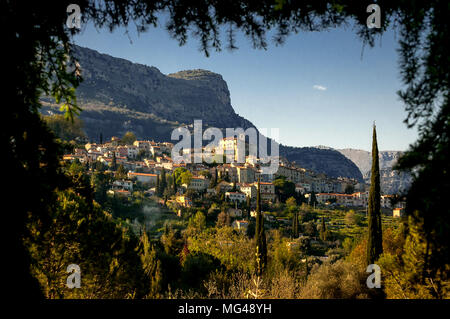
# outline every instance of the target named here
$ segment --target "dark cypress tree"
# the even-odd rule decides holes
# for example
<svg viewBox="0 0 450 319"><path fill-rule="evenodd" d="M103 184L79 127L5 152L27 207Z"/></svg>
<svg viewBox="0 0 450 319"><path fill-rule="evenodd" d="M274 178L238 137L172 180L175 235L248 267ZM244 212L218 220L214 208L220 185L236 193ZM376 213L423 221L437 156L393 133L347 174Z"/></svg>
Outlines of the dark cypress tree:
<svg viewBox="0 0 450 319"><path fill-rule="evenodd" d="M173 173L172 177L173 179L173 189L175 195L177 192L177 184L176 177Z"/></svg>
<svg viewBox="0 0 450 319"><path fill-rule="evenodd" d="M114 172L117 168L117 162L115 152L113 152L112 159L111 168Z"/></svg>
<svg viewBox="0 0 450 319"><path fill-rule="evenodd" d="M217 168L215 168L214 171L215 171L214 174L211 179L210 188L213 188L217 186L218 176L217 172Z"/></svg>
<svg viewBox="0 0 450 319"><path fill-rule="evenodd" d="M256 210L256 220L255 233L255 237L257 252L259 260L257 263L257 267L256 271L258 275L261 275L267 265L267 249L266 238L264 228L264 223L263 216L261 210L260 187L260 178L258 178L258 184Z"/></svg>
<svg viewBox="0 0 450 319"><path fill-rule="evenodd" d="M317 204L317 199L314 191L312 191L311 194L309 203L312 207L313 206Z"/></svg>
<svg viewBox="0 0 450 319"><path fill-rule="evenodd" d="M158 175L156 179L156 184L155 193L157 196L161 196L160 187L160 178Z"/></svg>
<svg viewBox="0 0 450 319"><path fill-rule="evenodd" d="M299 227L298 220L298 212L299 211L295 210L293 218L292 231L293 237L296 238L298 237L299 233L298 225Z"/></svg>
<svg viewBox="0 0 450 319"><path fill-rule="evenodd" d="M371 181L368 203L368 233L367 256L367 264L374 264L382 252L382 234L381 221L380 198L380 181L379 162L377 140L375 123L373 129L372 158Z"/></svg>
<svg viewBox="0 0 450 319"><path fill-rule="evenodd" d="M251 213L251 200L250 196L247 196L246 198L247 214L247 218L250 219Z"/></svg>
<svg viewBox="0 0 450 319"><path fill-rule="evenodd" d="M100 137L99 140L101 146L103 143L103 136L101 132L100 134Z"/></svg>
<svg viewBox="0 0 450 319"><path fill-rule="evenodd" d="M165 170L166 169L162 168L160 177L159 190L159 196L162 197L167 186L167 184Z"/></svg>
<svg viewBox="0 0 450 319"><path fill-rule="evenodd" d="M124 164L120 164L117 169L116 176L115 174L117 180L118 179L125 179L127 178L127 174L128 172L123 165Z"/></svg>
<svg viewBox="0 0 450 319"><path fill-rule="evenodd" d="M320 239L324 241L327 240L328 234L326 227L326 226L325 222L324 217L322 217L321 222Z"/></svg>

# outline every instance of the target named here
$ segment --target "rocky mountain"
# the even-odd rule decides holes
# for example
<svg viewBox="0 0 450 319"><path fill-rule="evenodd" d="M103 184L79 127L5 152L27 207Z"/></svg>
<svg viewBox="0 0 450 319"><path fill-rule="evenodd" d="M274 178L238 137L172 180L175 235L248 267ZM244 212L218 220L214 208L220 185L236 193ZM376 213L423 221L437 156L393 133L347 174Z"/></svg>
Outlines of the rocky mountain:
<svg viewBox="0 0 450 319"><path fill-rule="evenodd" d="M162 74L157 68L131 62L127 60L113 57L87 48L77 47L75 52L81 66L83 81L77 90L77 100L83 111L80 116L84 123L86 134L95 141L102 132L104 139L113 136L121 136L127 131L132 131L140 138L153 139L159 141L170 141L171 132L175 127L192 125L194 120L202 119L204 127L233 128L241 127L245 129L254 126L251 122L237 114L232 107L228 87L221 75L205 70L188 70L166 75ZM280 146L280 155L306 168L325 173L332 177L343 176L362 180L362 174L354 163L338 152L334 150ZM43 98L44 112L56 111L57 107L51 99Z"/></svg>
<svg viewBox="0 0 450 319"><path fill-rule="evenodd" d="M408 189L411 183L411 175L407 173L393 170L394 166L403 153L400 151L380 151L379 154L380 176L382 193L392 194L403 191ZM357 165L363 175L364 180L368 183L370 183L370 177L372 161L371 153L367 151L354 149L339 149L338 151Z"/></svg>
<svg viewBox="0 0 450 319"><path fill-rule="evenodd" d="M295 162L298 166L308 168L316 172L322 172L333 177L348 177L353 178L359 181L363 181L362 174L355 164L350 160L337 151L333 149L328 149L312 147L291 147L280 145L280 153L290 161Z"/></svg>

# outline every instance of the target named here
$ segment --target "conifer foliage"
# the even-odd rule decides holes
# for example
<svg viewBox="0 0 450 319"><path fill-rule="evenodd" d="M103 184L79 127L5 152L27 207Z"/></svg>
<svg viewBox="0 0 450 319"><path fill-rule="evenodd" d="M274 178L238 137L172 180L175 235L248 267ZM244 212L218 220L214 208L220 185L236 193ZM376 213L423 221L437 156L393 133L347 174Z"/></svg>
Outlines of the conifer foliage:
<svg viewBox="0 0 450 319"><path fill-rule="evenodd" d="M299 211L295 210L293 218L292 231L294 239L295 238L297 238L299 234L299 230L298 225L299 227L298 218L298 212Z"/></svg>
<svg viewBox="0 0 450 319"><path fill-rule="evenodd" d="M255 238L257 253L257 261L259 258L259 262L257 262L257 267L256 271L259 276L264 272L264 270L267 265L267 250L266 237L264 229L264 222L263 215L261 211L260 184L260 180L258 177L257 203L256 204L256 221L255 234Z"/></svg>
<svg viewBox="0 0 450 319"><path fill-rule="evenodd" d="M381 198L380 191L380 182L379 161L376 130L375 124L373 128L372 157L371 182L368 203L368 234L367 257L367 264L374 264L382 253L382 236L381 213L381 207L380 202Z"/></svg>

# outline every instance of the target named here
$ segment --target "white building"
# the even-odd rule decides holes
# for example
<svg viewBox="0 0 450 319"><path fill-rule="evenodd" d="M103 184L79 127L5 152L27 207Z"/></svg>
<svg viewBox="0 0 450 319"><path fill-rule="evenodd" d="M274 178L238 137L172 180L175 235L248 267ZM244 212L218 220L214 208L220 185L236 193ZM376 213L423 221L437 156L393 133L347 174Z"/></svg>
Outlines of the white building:
<svg viewBox="0 0 450 319"><path fill-rule="evenodd" d="M237 178L239 183L253 183L255 180L255 171L253 168L249 167L241 166L237 166L236 168Z"/></svg>
<svg viewBox="0 0 450 319"><path fill-rule="evenodd" d="M134 141L133 145L137 147L137 148L141 150L142 149L149 151L150 149L150 141L141 141L135 140L137 141Z"/></svg>
<svg viewBox="0 0 450 319"><path fill-rule="evenodd" d="M133 185L132 181L128 180L116 180L115 182L114 180L112 187L114 190L118 189L127 190L131 192L133 191Z"/></svg>
<svg viewBox="0 0 450 319"><path fill-rule="evenodd" d="M188 187L188 189L192 189L196 191L204 191L208 188L209 184L209 180L207 179L203 176L195 176L194 178L193 176Z"/></svg>
<svg viewBox="0 0 450 319"><path fill-rule="evenodd" d="M275 187L273 183L264 182L260 182L260 186L261 188L260 192L261 200L266 201L271 201L271 202L275 201L276 197L275 191ZM259 183L255 183L256 188L258 184Z"/></svg>
<svg viewBox="0 0 450 319"><path fill-rule="evenodd" d="M135 146L126 146L127 150L127 154L128 158L136 158L138 154L139 150L140 149Z"/></svg>
<svg viewBox="0 0 450 319"><path fill-rule="evenodd" d="M398 218L403 217L404 215L404 208L400 208L400 207L398 208L394 208L393 211L393 217Z"/></svg>
<svg viewBox="0 0 450 319"><path fill-rule="evenodd" d="M286 177L287 180L292 182L295 183L300 183L304 181L305 177L306 170L302 168L292 167L281 165L280 165L276 174L274 175L278 176L282 176Z"/></svg>
<svg viewBox="0 0 450 319"><path fill-rule="evenodd" d="M136 178L137 180L138 181L145 184L156 185L158 176L157 174L139 173L132 172L128 172L128 177L131 178Z"/></svg>
<svg viewBox="0 0 450 319"><path fill-rule="evenodd" d="M257 189L254 184L247 184L243 183L245 184L238 184L237 186L240 192L244 193L247 196L245 197L250 197L251 199L255 199L256 197Z"/></svg>
<svg viewBox="0 0 450 319"><path fill-rule="evenodd" d="M228 198L232 201L237 201L242 202L246 201L246 195L244 193L236 192L226 192L225 195L226 198Z"/></svg>

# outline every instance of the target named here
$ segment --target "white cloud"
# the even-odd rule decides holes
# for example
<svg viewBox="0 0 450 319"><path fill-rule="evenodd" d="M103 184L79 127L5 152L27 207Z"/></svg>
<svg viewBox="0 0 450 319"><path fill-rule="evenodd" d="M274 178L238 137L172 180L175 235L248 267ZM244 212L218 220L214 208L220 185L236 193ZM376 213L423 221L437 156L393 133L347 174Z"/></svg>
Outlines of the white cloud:
<svg viewBox="0 0 450 319"><path fill-rule="evenodd" d="M314 85L313 88L317 90L323 91L327 90L327 88L323 86L319 85Z"/></svg>

